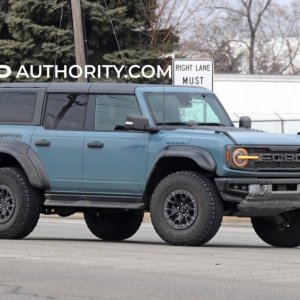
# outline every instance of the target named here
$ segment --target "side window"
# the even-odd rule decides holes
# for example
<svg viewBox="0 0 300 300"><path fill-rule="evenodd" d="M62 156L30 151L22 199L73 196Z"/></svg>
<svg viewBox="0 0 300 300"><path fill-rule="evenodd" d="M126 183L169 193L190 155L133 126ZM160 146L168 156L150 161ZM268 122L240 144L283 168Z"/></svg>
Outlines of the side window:
<svg viewBox="0 0 300 300"><path fill-rule="evenodd" d="M80 94L49 94L47 98L47 102L44 117L43 126L48 129L67 130L83 130L84 126L86 113L88 96Z"/></svg>
<svg viewBox="0 0 300 300"><path fill-rule="evenodd" d="M37 95L36 93L18 92L2 92L0 95L0 122L31 122L33 121Z"/></svg>
<svg viewBox="0 0 300 300"><path fill-rule="evenodd" d="M132 114L141 114L135 95L130 95L108 94L96 95L95 121L95 130L104 131L110 131L123 129L125 125L127 115Z"/></svg>

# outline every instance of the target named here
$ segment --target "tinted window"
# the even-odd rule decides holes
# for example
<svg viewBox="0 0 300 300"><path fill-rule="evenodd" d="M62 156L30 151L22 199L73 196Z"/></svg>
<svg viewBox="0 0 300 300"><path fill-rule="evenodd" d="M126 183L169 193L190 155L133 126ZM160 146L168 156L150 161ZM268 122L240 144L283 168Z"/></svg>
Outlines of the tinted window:
<svg viewBox="0 0 300 300"><path fill-rule="evenodd" d="M4 92L0 94L0 122L32 122L34 117L35 106L36 102L37 94L35 93Z"/></svg>
<svg viewBox="0 0 300 300"><path fill-rule="evenodd" d="M87 104L88 95L70 94L48 94L47 102L43 124L44 127L49 129L70 130L83 130L84 128L85 119Z"/></svg>
<svg viewBox="0 0 300 300"><path fill-rule="evenodd" d="M127 115L132 114L141 114L135 95L122 95L104 94L102 95L97 95L96 99L95 120L95 130L108 131L122 129L125 125Z"/></svg>

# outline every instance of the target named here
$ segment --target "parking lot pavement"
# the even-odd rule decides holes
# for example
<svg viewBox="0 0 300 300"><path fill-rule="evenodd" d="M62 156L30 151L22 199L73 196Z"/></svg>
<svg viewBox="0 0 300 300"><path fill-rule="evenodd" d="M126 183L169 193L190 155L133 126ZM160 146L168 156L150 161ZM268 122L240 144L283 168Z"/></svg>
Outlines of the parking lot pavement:
<svg viewBox="0 0 300 300"><path fill-rule="evenodd" d="M215 238L204 247L177 247L166 245L155 233L150 223L144 223L137 234L126 242L107 242L99 241L90 234L83 221L79 219L56 219L42 218L34 232L26 240L0 240L0 299L133 299L239 299L300 299L300 248L292 249L272 248L260 241L251 227L239 227L223 226Z"/></svg>

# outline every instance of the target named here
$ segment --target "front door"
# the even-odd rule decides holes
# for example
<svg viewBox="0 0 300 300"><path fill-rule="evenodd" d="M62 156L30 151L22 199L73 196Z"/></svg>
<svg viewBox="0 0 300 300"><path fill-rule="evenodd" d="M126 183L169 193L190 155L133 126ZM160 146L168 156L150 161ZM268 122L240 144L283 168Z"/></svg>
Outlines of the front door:
<svg viewBox="0 0 300 300"><path fill-rule="evenodd" d="M130 114L141 114L141 112L135 95L105 94L100 94L94 96L93 109L93 124L90 130L86 132L84 143L83 158L83 188L85 192L96 194L123 195L142 195L145 183L147 149L149 137L149 133L145 132L126 131L125 126L126 116Z"/></svg>

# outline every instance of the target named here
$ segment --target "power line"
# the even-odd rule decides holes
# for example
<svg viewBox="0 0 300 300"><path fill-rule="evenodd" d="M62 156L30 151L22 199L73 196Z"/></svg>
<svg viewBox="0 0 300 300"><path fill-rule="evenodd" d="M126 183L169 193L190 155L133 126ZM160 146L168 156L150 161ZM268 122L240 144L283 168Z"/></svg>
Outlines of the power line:
<svg viewBox="0 0 300 300"><path fill-rule="evenodd" d="M64 2L62 2L60 17L59 27L57 41L57 46L55 58L54 62L54 66L56 66L58 57L58 50L59 50L58 48L60 44L60 36L62 24L63 14L64 6ZM53 81L54 79L54 75L55 75L53 72Z"/></svg>
<svg viewBox="0 0 300 300"><path fill-rule="evenodd" d="M107 1L105 0L104 1L107 13L109 17L110 23L112 27L112 28L115 38L120 55L123 63L125 67L125 70L127 74L129 82L130 82L130 79L126 63L125 64L125 60L122 53L118 39L115 29L115 28L112 21L111 15L110 15L107 3Z"/></svg>

